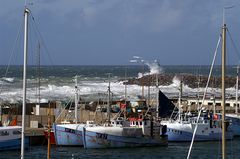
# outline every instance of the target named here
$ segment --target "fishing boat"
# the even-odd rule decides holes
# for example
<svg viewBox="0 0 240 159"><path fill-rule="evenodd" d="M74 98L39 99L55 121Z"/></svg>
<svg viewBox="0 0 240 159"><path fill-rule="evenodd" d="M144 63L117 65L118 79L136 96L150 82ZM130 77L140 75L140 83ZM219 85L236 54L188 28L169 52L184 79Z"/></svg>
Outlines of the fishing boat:
<svg viewBox="0 0 240 159"><path fill-rule="evenodd" d="M159 122L148 119L143 119L145 118L139 119L134 118L126 120L118 118L110 121L112 123L101 126L83 127L83 138L84 148L112 148L129 147L152 146L166 146L168 143L166 132L166 127Z"/></svg>
<svg viewBox="0 0 240 159"><path fill-rule="evenodd" d="M126 117L125 110L126 112L126 106L124 107L125 111L121 111L115 117L110 120L110 83L109 81L108 92L109 97L108 99L107 116L107 120L105 124L100 126L90 126L82 128L83 134L83 140L84 148L112 148L129 147L152 146L166 146L168 143L166 132L166 126L161 124L160 120L158 120L151 115L152 114L147 114L139 116L138 118L134 117ZM121 117L122 114L125 117Z"/></svg>
<svg viewBox="0 0 240 159"><path fill-rule="evenodd" d="M226 101L226 97L225 90L226 92L225 84L226 58L226 36L227 26L225 22L225 9L227 9L231 8L233 7L229 7L227 8L225 7L223 10L223 19L222 34L219 39L219 44L221 36L222 38L222 76L222 92L221 90L222 96L222 111L221 116L222 114L221 120L221 124L222 130L221 137L222 145L221 143L222 151L222 159L226 159L227 154L226 151L226 142L227 136L228 122L226 119L226 106L225 108ZM187 157L187 159L189 159L191 155L191 151L193 146L193 142L195 141L195 137L198 126L199 125L196 125L191 142ZM198 116L198 120L202 111L200 110ZM216 57L216 50L215 53L214 57ZM214 62L215 61L213 61L212 66ZM206 93L206 90L205 91Z"/></svg>
<svg viewBox="0 0 240 159"><path fill-rule="evenodd" d="M74 117L75 123L65 122L63 122L59 124L53 124L53 131L55 139L56 145L61 146L83 146L82 131L83 129L81 128L94 125L94 122L92 121L88 121L85 123L78 123L78 111L77 113L78 107L78 101L79 101L77 80L77 76L76 75L75 82L75 106L74 110L75 114Z"/></svg>
<svg viewBox="0 0 240 159"><path fill-rule="evenodd" d="M21 131L22 127L20 126L3 126L1 127L0 128L0 151L7 150L20 149L21 147ZM25 146L26 148L29 144L29 140L27 138L25 141Z"/></svg>
<svg viewBox="0 0 240 159"><path fill-rule="evenodd" d="M174 118L171 117L170 119L166 120L165 119L162 123L167 125L167 129L168 141L173 142L178 142L191 141L196 126L197 126L197 130L196 132L194 141L209 141L220 140L221 138L222 131L221 122L221 118L215 114L208 112L202 113L200 117L184 113L181 110L181 106L182 86L182 82L180 82L180 90L178 102L178 112ZM233 135L232 131L229 127L229 122L227 122L228 124L226 128L226 139L232 139Z"/></svg>

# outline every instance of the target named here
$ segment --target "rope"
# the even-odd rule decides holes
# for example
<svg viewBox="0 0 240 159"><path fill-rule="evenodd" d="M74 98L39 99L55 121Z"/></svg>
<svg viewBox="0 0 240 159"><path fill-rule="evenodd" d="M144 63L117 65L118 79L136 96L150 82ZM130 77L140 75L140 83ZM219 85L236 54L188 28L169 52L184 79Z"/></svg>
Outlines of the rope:
<svg viewBox="0 0 240 159"><path fill-rule="evenodd" d="M192 148L196 133L198 126L198 124L201 113L204 101L205 101L205 99L208 87L210 80L212 74L213 66L215 62L216 57L218 48L221 40L221 35L220 35L218 40L214 55L210 70L209 77L208 75L207 85L206 85L202 101L198 114L196 125L194 129L194 131L190 146L188 153L187 159L189 159L191 154Z"/></svg>

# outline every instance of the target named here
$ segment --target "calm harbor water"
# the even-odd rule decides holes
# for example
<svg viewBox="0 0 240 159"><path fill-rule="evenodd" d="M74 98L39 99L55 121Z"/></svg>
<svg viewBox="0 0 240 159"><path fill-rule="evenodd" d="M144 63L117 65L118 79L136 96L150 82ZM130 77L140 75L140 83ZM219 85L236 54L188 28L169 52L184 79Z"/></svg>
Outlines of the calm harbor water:
<svg viewBox="0 0 240 159"><path fill-rule="evenodd" d="M85 149L82 147L52 147L51 152L51 158L54 159L123 159L121 158L137 159L183 159L187 157L188 150L190 143L169 143L168 147L152 147L130 148L108 149ZM215 141L213 142L202 142L194 143L191 158L196 159L221 159L221 141ZM233 140L227 141L227 159L240 159L240 138L236 138ZM25 154L25 158L30 159L42 159L47 157L47 146L34 146L27 150L26 150ZM16 159L20 158L20 151L4 151L0 153L0 159Z"/></svg>

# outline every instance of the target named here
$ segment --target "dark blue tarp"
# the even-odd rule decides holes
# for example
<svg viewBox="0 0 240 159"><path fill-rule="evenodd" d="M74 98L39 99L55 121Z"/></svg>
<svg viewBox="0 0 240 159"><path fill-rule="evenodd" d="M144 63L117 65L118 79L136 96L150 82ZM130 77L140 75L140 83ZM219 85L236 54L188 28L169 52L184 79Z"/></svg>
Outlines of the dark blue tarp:
<svg viewBox="0 0 240 159"><path fill-rule="evenodd" d="M165 118L170 117L175 107L175 105L169 100L167 96L165 96L159 89L159 117Z"/></svg>

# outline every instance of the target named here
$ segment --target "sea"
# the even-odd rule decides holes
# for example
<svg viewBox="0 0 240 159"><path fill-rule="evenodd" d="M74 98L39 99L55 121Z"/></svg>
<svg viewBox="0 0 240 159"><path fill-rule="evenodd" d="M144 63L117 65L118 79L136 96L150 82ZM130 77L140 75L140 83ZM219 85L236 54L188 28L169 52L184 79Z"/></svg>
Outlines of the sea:
<svg viewBox="0 0 240 159"><path fill-rule="evenodd" d="M40 95L41 102L45 102L51 100L61 100L59 101L74 99L75 87L75 79L77 75L79 92L82 100L94 100L102 98L107 98L107 91L109 84L114 97L119 99L124 97L125 89L123 82L131 78L138 78L145 74L145 75L157 73L170 73L174 74L183 73L191 74L197 77L199 75L208 75L211 66L161 66L153 64L143 66L141 65L129 65L125 66L121 65L93 66L29 66L27 70L27 100L30 102L35 102ZM51 149L51 159L83 159L87 158L92 159L106 159L110 158L117 159L125 158L134 159L153 159L157 158L170 159L179 159L186 158L190 144L187 142L183 142L179 143L169 143L169 145L165 147L150 147L132 148L110 149L85 149L82 147L57 147L53 146ZM22 66L0 66L0 101L13 103L21 101L22 95ZM202 142L194 143L191 155L191 158L196 159L216 159L221 158L221 141L216 141L214 142ZM32 159L47 158L47 150L46 141L43 141L43 145L37 146L31 146L25 153L25 158ZM235 138L232 140L227 141L227 158L232 159L240 159L240 138ZM171 81L169 81L169 85L159 86L160 90L168 96L178 96L180 79L175 78ZM133 100L137 95L141 94L142 88L137 85L127 85L127 94L128 98ZM2 151L0 154L0 159L16 159L20 158L20 151ZM187 95L191 95L204 90L204 88L191 88L186 84L183 85L183 92ZM233 66L227 66L227 75L232 76L236 76L236 68ZM221 66L216 66L213 71L214 76L221 76ZM235 88L227 88L227 93L230 94L235 95ZM150 89L153 95L156 94L156 87L152 86Z"/></svg>
<svg viewBox="0 0 240 159"><path fill-rule="evenodd" d="M119 99L124 97L125 93L125 87L123 83L129 79L143 77L141 76L158 73L175 74L184 73L196 76L196 83L197 83L197 77L201 75L207 76L209 74L210 66L183 66L170 66L172 65L160 66L155 63L149 63L145 65L110 65L102 66L104 65L76 66L29 66L27 69L27 100L30 102L36 102L40 96L41 102L45 102L53 100L68 100L74 98L75 88L75 78L77 75L79 93L82 100L95 100L107 98L107 90L110 82L111 91L113 94L113 98ZM8 102L13 103L21 101L22 97L22 73L23 71L22 66L0 66L0 102ZM175 78L167 83L170 85L160 85L159 87L161 91L170 97L174 96L178 96L180 80ZM127 93L127 97L134 100L142 92L142 88L137 85L129 85L126 87ZM191 88L185 83L183 86L183 92L185 96L194 96L199 92L203 92L205 88L197 88L197 84L196 84L196 88ZM227 75L232 76L236 76L236 66L227 66ZM221 76L221 66L215 66L213 70L213 76ZM153 86L148 89L144 89L146 95L149 91L151 95L156 95L156 87ZM235 88L227 88L226 93L230 96L235 96ZM214 92L220 94L221 90L215 88ZM213 89L208 89L210 93Z"/></svg>

